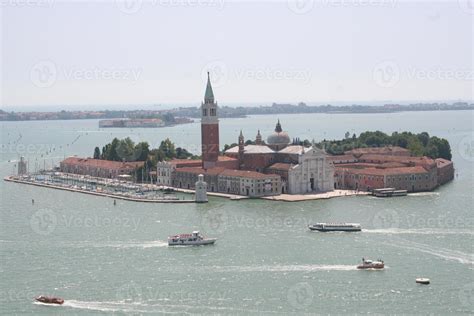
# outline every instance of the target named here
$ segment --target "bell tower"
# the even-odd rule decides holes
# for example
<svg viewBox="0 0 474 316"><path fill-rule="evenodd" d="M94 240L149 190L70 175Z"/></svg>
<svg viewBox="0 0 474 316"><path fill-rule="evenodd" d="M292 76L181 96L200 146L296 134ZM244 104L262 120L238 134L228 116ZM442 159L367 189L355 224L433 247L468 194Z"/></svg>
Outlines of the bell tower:
<svg viewBox="0 0 474 316"><path fill-rule="evenodd" d="M201 104L201 132L202 154L202 168L206 169L215 167L218 160L219 150L219 131L218 108L217 104L214 100L214 96L210 80L210 76L208 71L208 76L206 89L204 99L204 103Z"/></svg>

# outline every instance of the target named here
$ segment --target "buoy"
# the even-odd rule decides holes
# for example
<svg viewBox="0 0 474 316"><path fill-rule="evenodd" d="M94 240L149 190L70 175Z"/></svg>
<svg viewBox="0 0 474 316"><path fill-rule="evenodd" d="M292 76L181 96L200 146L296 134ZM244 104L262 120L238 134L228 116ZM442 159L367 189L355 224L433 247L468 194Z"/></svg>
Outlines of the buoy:
<svg viewBox="0 0 474 316"><path fill-rule="evenodd" d="M427 285L430 284L430 279L426 278L416 278L416 283L421 284Z"/></svg>

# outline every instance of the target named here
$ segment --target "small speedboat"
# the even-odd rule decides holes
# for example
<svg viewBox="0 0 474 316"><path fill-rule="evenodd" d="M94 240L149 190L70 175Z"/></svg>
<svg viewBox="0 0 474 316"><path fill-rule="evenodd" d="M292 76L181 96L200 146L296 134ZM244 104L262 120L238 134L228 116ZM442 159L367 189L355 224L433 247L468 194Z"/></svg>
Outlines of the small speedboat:
<svg viewBox="0 0 474 316"><path fill-rule="evenodd" d="M52 304L61 305L64 303L64 299L57 297L52 297L40 295L41 296L35 297L35 301L47 304Z"/></svg>
<svg viewBox="0 0 474 316"><path fill-rule="evenodd" d="M199 231L195 231L191 233L193 234L182 234L168 237L168 245L170 246L185 245L205 245L214 244L217 239L215 238L206 238L199 233Z"/></svg>
<svg viewBox="0 0 474 316"><path fill-rule="evenodd" d="M357 266L357 269L383 269L384 267L384 261L380 260L381 259L374 261L368 259L362 258L362 263Z"/></svg>
<svg viewBox="0 0 474 316"><path fill-rule="evenodd" d="M416 278L416 283L421 284L427 285L430 284L430 279L428 278Z"/></svg>

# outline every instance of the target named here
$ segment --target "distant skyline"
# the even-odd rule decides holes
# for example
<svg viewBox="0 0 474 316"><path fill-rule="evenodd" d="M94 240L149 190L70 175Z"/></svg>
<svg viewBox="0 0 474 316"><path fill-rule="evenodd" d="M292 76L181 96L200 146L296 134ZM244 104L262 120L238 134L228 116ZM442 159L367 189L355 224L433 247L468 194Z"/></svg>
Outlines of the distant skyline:
<svg viewBox="0 0 474 316"><path fill-rule="evenodd" d="M474 4L469 0L412 2L400 0L307 0L266 2L215 0L164 0L110 1L99 3L84 1L69 3L57 0L11 1L2 2L0 19L2 24L1 77L1 108L11 110L37 110L91 108L142 107L146 105L169 105L197 106L203 98L207 71L210 71L216 99L220 105L287 103L330 104L377 104L389 102L473 101L473 30Z"/></svg>

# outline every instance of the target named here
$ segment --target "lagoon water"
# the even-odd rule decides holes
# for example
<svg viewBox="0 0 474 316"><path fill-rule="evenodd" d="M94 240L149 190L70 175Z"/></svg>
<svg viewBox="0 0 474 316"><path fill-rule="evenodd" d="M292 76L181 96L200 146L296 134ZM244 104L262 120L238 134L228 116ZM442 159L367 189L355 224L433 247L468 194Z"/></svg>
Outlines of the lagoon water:
<svg viewBox="0 0 474 316"><path fill-rule="evenodd" d="M282 125L291 136L316 140L342 138L345 132L358 133L366 130L426 132L449 139L456 170L456 180L432 192L413 194L406 197L387 199L364 197L350 197L321 201L286 203L258 200L232 201L213 197L208 204L161 205L118 201L114 207L112 199L4 182L0 182L0 314L128 314L188 313L225 314L352 314L356 313L425 314L474 314L474 217L473 213L474 111L453 112L412 112L388 114L330 114L279 115ZM199 123L156 129L99 129L97 120L68 121L2 122L0 172L3 177L13 172L19 155L27 157L31 170L52 164L69 155L91 156L96 145L102 146L113 138L129 136L135 141L148 141L153 147L166 137L196 153L200 144ZM261 116L221 120L221 144L236 142L240 128L247 138L254 138L259 128L264 137L273 130L277 116ZM166 242L167 235L198 230L219 240L214 246L169 248ZM337 221L360 222L364 228L361 233L317 233L308 231L306 225L318 221ZM355 266L363 257L384 259L388 267L383 271L356 271ZM61 296L67 300L63 306L47 306L33 303L32 297L40 294ZM415 284L416 277L429 277L432 283L427 286Z"/></svg>

